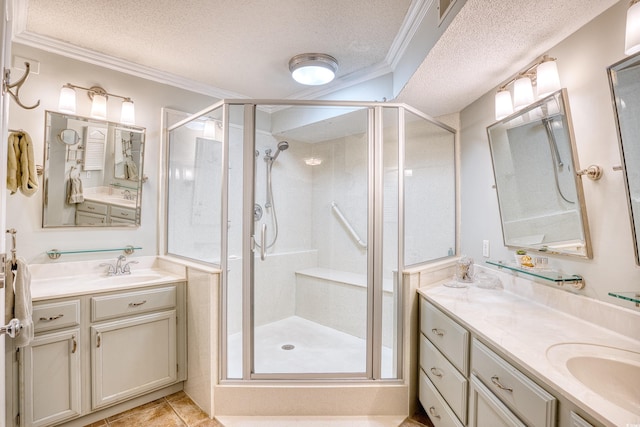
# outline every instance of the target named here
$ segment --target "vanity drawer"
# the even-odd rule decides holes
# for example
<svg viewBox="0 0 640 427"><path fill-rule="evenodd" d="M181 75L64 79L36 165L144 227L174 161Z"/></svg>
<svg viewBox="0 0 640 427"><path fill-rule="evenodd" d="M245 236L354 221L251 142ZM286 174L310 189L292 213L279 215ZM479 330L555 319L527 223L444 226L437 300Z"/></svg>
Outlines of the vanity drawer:
<svg viewBox="0 0 640 427"><path fill-rule="evenodd" d="M130 209L113 205L111 207L111 217L113 217L125 219L129 220L134 221L136 216L136 212L135 209Z"/></svg>
<svg viewBox="0 0 640 427"><path fill-rule="evenodd" d="M169 286L167 287L158 288L93 297L91 299L91 321L95 322L118 317L126 316L160 310L170 309L176 306L176 286Z"/></svg>
<svg viewBox="0 0 640 427"><path fill-rule="evenodd" d="M424 335L420 334L420 366L437 389L463 424L466 424L467 392L468 382L466 378L459 373L456 369L435 347Z"/></svg>
<svg viewBox="0 0 640 427"><path fill-rule="evenodd" d="M423 298L421 298L420 317L420 328L422 332L444 355L463 375L468 376L469 332Z"/></svg>
<svg viewBox="0 0 640 427"><path fill-rule="evenodd" d="M528 426L537 427L547 427L555 425L556 399L510 364L486 346L474 338L472 345L472 370L492 392L524 421Z"/></svg>
<svg viewBox="0 0 640 427"><path fill-rule="evenodd" d="M423 371L420 369L419 398L420 402L428 415L434 427L464 427L456 417L456 416L446 403Z"/></svg>
<svg viewBox="0 0 640 427"><path fill-rule="evenodd" d="M35 333L57 329L77 326L80 322L80 300L70 300L68 301L38 303L34 304L32 315Z"/></svg>
<svg viewBox="0 0 640 427"><path fill-rule="evenodd" d="M103 215L107 215L108 207L106 204L99 203L91 201L84 201L83 203L77 204L76 208L77 210L96 214Z"/></svg>

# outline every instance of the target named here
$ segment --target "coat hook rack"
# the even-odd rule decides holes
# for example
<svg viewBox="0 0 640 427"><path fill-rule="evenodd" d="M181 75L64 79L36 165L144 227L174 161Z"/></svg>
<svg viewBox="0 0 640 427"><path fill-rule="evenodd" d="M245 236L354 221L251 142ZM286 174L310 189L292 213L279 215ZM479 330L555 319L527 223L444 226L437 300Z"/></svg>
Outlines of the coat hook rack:
<svg viewBox="0 0 640 427"><path fill-rule="evenodd" d="M3 88L3 93L9 93L16 103L21 107L25 109L34 109L40 105L40 99L35 104L31 106L27 106L23 104L19 98L19 91L23 84L24 84L30 73L30 63L25 61L25 72L23 76L18 80L14 83L10 84L10 70L6 68L4 69ZM10 89L15 89L15 93Z"/></svg>

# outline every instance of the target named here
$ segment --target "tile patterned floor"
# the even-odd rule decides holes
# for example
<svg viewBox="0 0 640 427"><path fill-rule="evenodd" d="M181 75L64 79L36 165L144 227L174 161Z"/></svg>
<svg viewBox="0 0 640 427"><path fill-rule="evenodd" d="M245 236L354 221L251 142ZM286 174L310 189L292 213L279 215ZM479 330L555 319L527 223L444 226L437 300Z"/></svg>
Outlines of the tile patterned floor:
<svg viewBox="0 0 640 427"><path fill-rule="evenodd" d="M214 419L211 419L182 391L124 412L90 424L85 427L225 427ZM434 427L420 407L416 414L403 422L400 427Z"/></svg>

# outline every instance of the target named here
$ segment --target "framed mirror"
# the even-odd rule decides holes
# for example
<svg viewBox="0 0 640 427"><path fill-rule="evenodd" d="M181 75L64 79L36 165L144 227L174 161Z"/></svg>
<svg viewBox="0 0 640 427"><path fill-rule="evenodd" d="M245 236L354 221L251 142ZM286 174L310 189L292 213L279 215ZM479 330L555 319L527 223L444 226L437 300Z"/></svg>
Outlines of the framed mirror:
<svg viewBox="0 0 640 427"><path fill-rule="evenodd" d="M48 111L45 111L45 145L43 211L43 228L56 227L136 227L140 225L141 202L145 133L144 128Z"/></svg>
<svg viewBox="0 0 640 427"><path fill-rule="evenodd" d="M566 90L562 89L511 115L487 128L502 226L504 243L508 248L529 250L552 254L570 255L586 258L592 257L581 177L576 172L579 168Z"/></svg>
<svg viewBox="0 0 640 427"><path fill-rule="evenodd" d="M608 73L614 109L622 162L622 167L626 189L636 263L640 266L640 251L638 237L640 233L640 145L638 141L640 137L640 54L636 54L608 67Z"/></svg>

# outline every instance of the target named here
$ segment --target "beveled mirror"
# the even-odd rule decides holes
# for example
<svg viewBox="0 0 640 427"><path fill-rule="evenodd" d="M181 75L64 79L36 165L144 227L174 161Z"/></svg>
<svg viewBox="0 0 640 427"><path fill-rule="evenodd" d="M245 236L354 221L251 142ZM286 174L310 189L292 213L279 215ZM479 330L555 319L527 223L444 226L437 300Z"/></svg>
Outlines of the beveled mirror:
<svg viewBox="0 0 640 427"><path fill-rule="evenodd" d="M43 227L106 227L110 226L127 227L136 227L140 225L142 179L145 133L144 128L48 111L45 111L45 140L43 218Z"/></svg>
<svg viewBox="0 0 640 427"><path fill-rule="evenodd" d="M611 91L612 96L622 162L622 167L626 189L636 263L640 266L640 251L638 239L640 232L640 146L638 142L640 138L640 54L636 54L621 61L609 67L608 72Z"/></svg>
<svg viewBox="0 0 640 427"><path fill-rule="evenodd" d="M562 89L511 115L487 128L501 218L504 243L507 247L548 253L592 258L581 176L575 172L579 169L566 90Z"/></svg>

